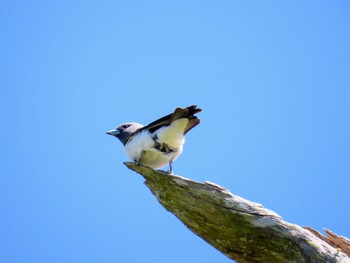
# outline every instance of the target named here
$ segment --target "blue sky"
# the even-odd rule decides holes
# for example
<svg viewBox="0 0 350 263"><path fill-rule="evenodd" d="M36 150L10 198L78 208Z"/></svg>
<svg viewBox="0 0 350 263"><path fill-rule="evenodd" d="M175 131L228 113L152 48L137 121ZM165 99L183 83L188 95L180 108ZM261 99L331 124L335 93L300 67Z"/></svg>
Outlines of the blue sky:
<svg viewBox="0 0 350 263"><path fill-rule="evenodd" d="M204 109L200 116L202 123L188 134L183 154L174 164L175 174L201 181L209 180L230 189L233 193L259 203L281 215L287 222L310 226L320 231L325 227L341 235L350 237L349 219L350 129L350 28L349 3L345 1L4 1L0 9L0 112L1 116L0 201L0 262L26 262L232 262L188 230L174 216L163 209L145 186L141 177L125 167L122 162L127 160L120 142L104 133L127 120L146 124L171 112L175 107L196 104Z"/></svg>

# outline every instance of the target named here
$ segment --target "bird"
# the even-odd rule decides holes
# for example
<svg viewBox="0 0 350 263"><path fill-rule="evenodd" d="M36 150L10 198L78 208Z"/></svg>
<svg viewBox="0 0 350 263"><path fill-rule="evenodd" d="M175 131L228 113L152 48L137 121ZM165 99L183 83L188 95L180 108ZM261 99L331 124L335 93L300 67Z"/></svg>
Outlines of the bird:
<svg viewBox="0 0 350 263"><path fill-rule="evenodd" d="M183 150L183 145L185 142L185 136L189 131L200 123L200 119L194 115L202 111L197 105L193 105L185 108L177 107L173 112L145 126L135 122L130 122L124 123L112 130L105 132L109 135L111 135L119 139L124 146L125 152L128 157L138 165L143 165L155 169L168 165L170 170L168 171L169 175L173 173L172 162L179 157Z"/></svg>

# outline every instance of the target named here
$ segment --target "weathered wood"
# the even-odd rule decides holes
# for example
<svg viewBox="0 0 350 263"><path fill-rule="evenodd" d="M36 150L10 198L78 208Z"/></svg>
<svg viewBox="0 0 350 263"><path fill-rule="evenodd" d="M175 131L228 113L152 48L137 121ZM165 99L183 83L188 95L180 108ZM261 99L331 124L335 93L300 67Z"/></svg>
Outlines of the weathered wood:
<svg viewBox="0 0 350 263"><path fill-rule="evenodd" d="M146 179L145 183L163 206L180 220L192 231L230 258L238 262L324 262L350 262L350 258L315 235L308 230L296 225L283 221L279 215L265 208L261 205L234 195L224 188L218 185L209 182L201 183L178 176L172 175L143 166L139 166L132 163L124 163L127 167L139 173Z"/></svg>
<svg viewBox="0 0 350 263"><path fill-rule="evenodd" d="M321 239L333 247L334 247L341 250L343 252L348 256L350 256L350 240L345 237L340 236L327 229L324 229L325 233L326 231L326 236L323 236L322 234L315 230L310 227L304 227L304 228L309 230L310 231L319 238Z"/></svg>

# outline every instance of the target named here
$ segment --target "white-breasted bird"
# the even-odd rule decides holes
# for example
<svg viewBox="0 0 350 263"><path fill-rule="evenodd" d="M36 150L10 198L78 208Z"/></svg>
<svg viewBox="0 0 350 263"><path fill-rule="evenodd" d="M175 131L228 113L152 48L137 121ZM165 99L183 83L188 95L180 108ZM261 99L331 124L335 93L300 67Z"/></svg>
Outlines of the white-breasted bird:
<svg viewBox="0 0 350 263"><path fill-rule="evenodd" d="M195 105L193 105L186 108L176 108L174 112L145 126L138 123L132 122L125 123L117 127L116 129L108 131L107 134L117 137L123 144L125 148L125 151L129 158L138 164L141 164L155 169L169 164L170 171L168 172L172 173L172 162L179 157L183 150L183 145L185 141L185 134L200 123L200 119L196 118L195 114L203 111Z"/></svg>

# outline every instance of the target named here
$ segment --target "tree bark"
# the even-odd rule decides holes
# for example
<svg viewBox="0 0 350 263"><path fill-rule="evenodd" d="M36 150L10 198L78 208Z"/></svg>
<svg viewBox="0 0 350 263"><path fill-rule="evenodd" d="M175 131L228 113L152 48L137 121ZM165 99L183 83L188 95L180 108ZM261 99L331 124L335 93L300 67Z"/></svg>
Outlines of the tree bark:
<svg viewBox="0 0 350 263"><path fill-rule="evenodd" d="M269 262L350 262L350 258L338 248L333 247L323 239L321 234L317 235L315 230L303 228L297 225L286 222L276 213L265 208L260 204L249 201L234 195L224 188L213 183L207 182L202 183L178 176L172 175L143 166L132 163L125 163L126 166L140 174L146 179L145 184L156 197L162 206L172 213L187 226L190 230L216 248L228 257L238 262ZM348 239L344 238L347 243Z"/></svg>

